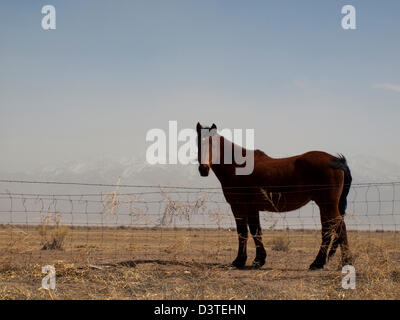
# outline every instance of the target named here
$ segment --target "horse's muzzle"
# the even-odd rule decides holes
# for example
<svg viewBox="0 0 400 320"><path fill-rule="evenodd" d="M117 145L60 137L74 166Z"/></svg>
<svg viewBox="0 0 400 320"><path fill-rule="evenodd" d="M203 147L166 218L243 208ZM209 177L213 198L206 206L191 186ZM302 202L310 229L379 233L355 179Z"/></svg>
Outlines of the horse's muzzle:
<svg viewBox="0 0 400 320"><path fill-rule="evenodd" d="M200 175L204 177L207 176L208 176L210 167L205 165L200 165L199 168Z"/></svg>

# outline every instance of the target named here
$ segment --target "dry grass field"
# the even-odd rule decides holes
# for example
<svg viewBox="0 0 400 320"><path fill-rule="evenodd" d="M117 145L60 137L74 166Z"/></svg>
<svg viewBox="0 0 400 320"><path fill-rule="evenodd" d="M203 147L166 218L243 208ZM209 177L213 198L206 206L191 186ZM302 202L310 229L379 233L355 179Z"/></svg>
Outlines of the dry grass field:
<svg viewBox="0 0 400 320"><path fill-rule="evenodd" d="M145 228L141 229L121 228L71 228L63 227L61 249L40 250L52 239L45 239L50 235L36 227L18 226L1 226L0 231L0 299L400 299L400 234L393 232L349 232L350 246L355 257L356 289L343 289L341 284L343 276L339 262L340 251L321 271L308 271L308 266L313 260L319 247L320 235L319 231L264 231L263 240L268 253L267 262L260 270L249 268L255 253L253 241L249 239L247 268L240 270L230 267L230 262L236 257L237 237L235 230ZM46 265L54 265L56 270L56 290L41 289L42 268Z"/></svg>

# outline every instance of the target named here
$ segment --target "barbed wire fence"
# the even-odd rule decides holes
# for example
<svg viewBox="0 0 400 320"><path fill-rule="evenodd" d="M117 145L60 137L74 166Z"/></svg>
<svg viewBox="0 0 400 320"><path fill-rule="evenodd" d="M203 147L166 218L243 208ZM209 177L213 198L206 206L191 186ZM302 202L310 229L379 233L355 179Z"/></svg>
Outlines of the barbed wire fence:
<svg viewBox="0 0 400 320"><path fill-rule="evenodd" d="M201 263L217 263L228 264L235 258L237 245L236 223L220 188L205 188L174 186L136 185L112 184L100 184L69 182L1 180L5 191L0 193L0 261L19 264L43 263L60 259L94 265L110 263L127 263L137 261L156 261L160 263L193 261ZM348 206L345 220L351 236L350 244L361 237L374 241L378 238L390 244L391 250L398 250L400 219L400 182L366 183L353 184L348 197ZM288 213L264 212L260 215L263 232L263 240L267 250L274 249L273 259L267 260L271 264L285 264L286 259L295 257L299 262L310 263L320 245L320 217L318 207L313 202L299 209ZM46 186L51 192L37 192L38 186ZM67 188L75 192L53 192L61 188ZM315 188L328 188L333 186L315 186ZM249 248L253 245L250 237ZM234 192L242 192L240 188Z"/></svg>

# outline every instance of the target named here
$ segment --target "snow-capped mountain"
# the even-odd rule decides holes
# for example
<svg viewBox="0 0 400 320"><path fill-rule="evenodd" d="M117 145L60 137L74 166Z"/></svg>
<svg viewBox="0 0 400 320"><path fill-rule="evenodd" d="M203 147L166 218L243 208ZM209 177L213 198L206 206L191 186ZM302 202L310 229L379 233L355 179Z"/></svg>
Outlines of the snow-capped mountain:
<svg viewBox="0 0 400 320"><path fill-rule="evenodd" d="M74 182L96 184L105 184L110 185L117 184L119 179L121 185L160 186L180 186L203 187L211 186L216 187L218 183L215 177L211 175L207 178L203 178L199 176L197 165L176 165L162 164L151 165L147 163L144 157L128 158L118 158L111 156L106 156L101 159L97 159L85 161L80 161L66 162L37 169L11 173L0 173L0 179L15 180L49 181L64 182ZM32 185L8 184L1 183L0 186L0 193L6 189L13 192L31 192L35 193L52 192L58 193L63 192L69 193L72 190L82 192L91 192L110 191L110 187L106 188L83 187L67 185L44 185L38 184Z"/></svg>
<svg viewBox="0 0 400 320"><path fill-rule="evenodd" d="M353 176L353 180L357 182L385 182L400 181L400 165L391 162L374 156L356 155L348 159L349 166L351 169Z"/></svg>
<svg viewBox="0 0 400 320"><path fill-rule="evenodd" d="M144 157L118 158L111 156L107 156L100 159L96 159L87 161L81 161L67 162L38 169L14 173L0 173L2 179L19 180L53 181L68 182L75 182L109 184L115 184L120 177L120 184L131 185L161 185L198 187L204 187L208 186L215 187L220 185L212 173L207 179L199 176L197 165L192 164L186 165L159 165L151 165L147 163ZM391 162L374 156L357 155L352 157L348 157L348 162L352 172L353 178L353 182L357 183L372 182L385 182L400 181L400 165Z"/></svg>

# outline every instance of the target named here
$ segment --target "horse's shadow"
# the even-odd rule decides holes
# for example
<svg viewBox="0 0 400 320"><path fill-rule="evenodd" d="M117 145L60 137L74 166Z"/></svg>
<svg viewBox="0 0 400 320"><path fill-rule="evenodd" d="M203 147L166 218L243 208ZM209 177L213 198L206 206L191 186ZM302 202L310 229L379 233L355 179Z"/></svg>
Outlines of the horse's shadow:
<svg viewBox="0 0 400 320"><path fill-rule="evenodd" d="M154 264L166 266L179 266L186 267L215 268L225 270L259 270L261 269L250 266L245 266L239 269L228 264L217 263L195 262L184 262L172 260L148 259L138 259L136 260L130 260L122 261L115 263L111 263L101 264L104 266L117 266L130 267L134 268L142 264ZM268 267L264 267L260 270L272 270L273 269Z"/></svg>
<svg viewBox="0 0 400 320"><path fill-rule="evenodd" d="M261 268L256 268L249 265L239 269L228 264L218 263L196 262L188 262L172 260L150 259L138 259L134 260L127 260L114 263L108 263L102 264L102 266L111 267L118 267L118 266L134 268L139 265L146 264L155 264L163 266L178 266L182 267L191 268L196 267L202 269L211 268L228 271L243 271L248 270L273 271L271 270L286 272L298 272L302 274L296 275L286 275L285 278L288 279L294 279L303 278L306 276L314 276L318 274L321 276L321 271L323 275L328 273L333 270L322 269L317 272L301 268L273 268L268 266L264 266ZM305 273L303 272L308 271Z"/></svg>

